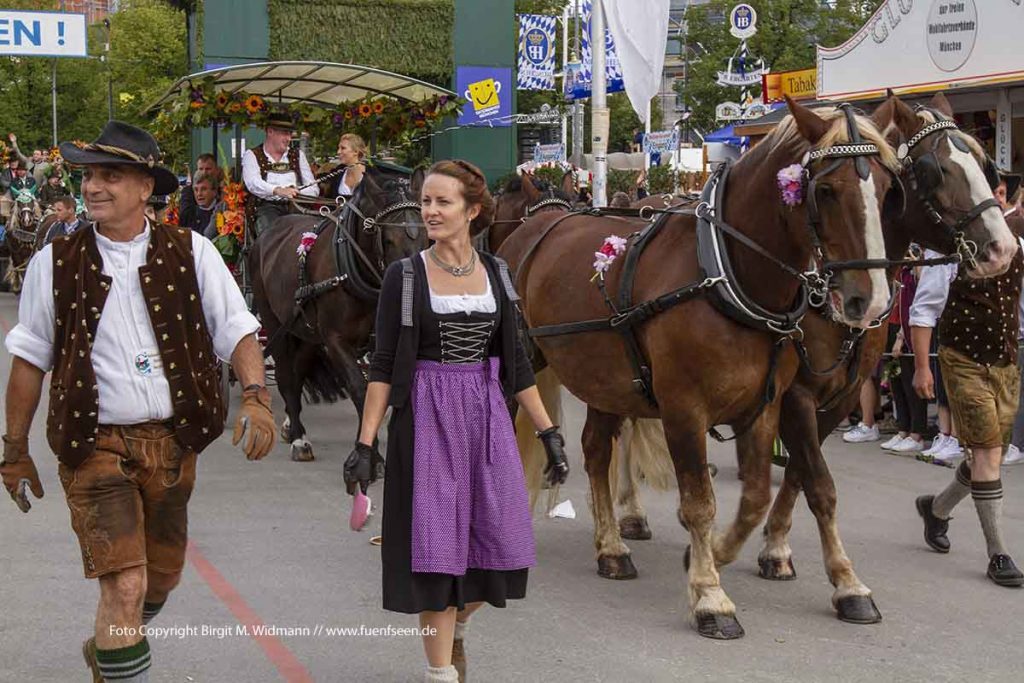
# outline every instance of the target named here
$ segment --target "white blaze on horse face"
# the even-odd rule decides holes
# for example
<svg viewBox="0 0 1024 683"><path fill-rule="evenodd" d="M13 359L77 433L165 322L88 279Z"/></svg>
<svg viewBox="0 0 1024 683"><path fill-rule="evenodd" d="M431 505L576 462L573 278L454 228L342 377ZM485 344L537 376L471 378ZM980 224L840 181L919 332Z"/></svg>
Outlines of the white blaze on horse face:
<svg viewBox="0 0 1024 683"><path fill-rule="evenodd" d="M999 207L994 206L984 211L979 217L986 229L989 244L978 243L979 257L988 244L994 245L989 250L992 259L986 262L978 261L978 268L968 273L975 277L988 277L1001 274L1007 270L1017 247L1016 241L1005 220ZM973 155L957 148L948 138L946 142L950 151L950 160L962 168L969 184L971 204L975 206L993 198L993 192L981 166Z"/></svg>
<svg viewBox="0 0 1024 683"><path fill-rule="evenodd" d="M864 217L866 258L870 260L882 260L886 258L885 247L878 198L873 178L870 174L866 180L860 180L860 187L864 205ZM889 291L885 268L873 268L868 270L871 284L871 296L869 305L862 322L866 324L878 318L885 310L889 302Z"/></svg>

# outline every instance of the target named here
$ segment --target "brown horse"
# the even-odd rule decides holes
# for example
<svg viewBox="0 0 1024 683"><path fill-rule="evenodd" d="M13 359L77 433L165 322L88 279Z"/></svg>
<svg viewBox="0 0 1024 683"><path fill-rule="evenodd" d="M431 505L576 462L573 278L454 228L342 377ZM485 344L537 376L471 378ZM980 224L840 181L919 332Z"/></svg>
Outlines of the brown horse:
<svg viewBox="0 0 1024 683"><path fill-rule="evenodd" d="M781 435L791 455L782 489L778 493L765 533L766 541L759 557L761 577L782 580L795 578L787 536L796 499L802 486L818 523L828 579L836 587L831 599L840 619L854 623L873 623L881 619L868 588L857 578L839 537L835 514L836 491L819 445L858 401L858 387L872 372L884 350L886 331L880 324L865 332L836 323L827 301L821 309L812 310L804 320L803 361L799 374L782 398ZM996 181L990 168L987 183L982 166L989 164L976 141L948 128L938 128L921 140L930 144L947 135L957 135L940 149L942 167L953 163L949 156L959 143L961 151L969 150L975 159L946 172L937 185L925 191L921 183L908 177L913 191L905 211L889 217L885 224L886 253L890 259L901 260L911 239L938 252L955 253L966 244L982 245L982 260L965 266L971 276L991 275L1008 266L1007 234L1000 229L999 214L984 191L974 194L974 187ZM719 567L734 560L747 535L763 516L770 499L767 454L750 450L743 436L738 441L738 454L745 484L738 518L728 532L715 538L715 559ZM948 102L939 94L928 109L917 114L896 98L891 98L875 116L894 119L893 133L905 141L913 139L923 128L950 117ZM656 433L630 445L625 469L629 475L641 468L649 481L656 480L663 461L668 460L667 447L658 443L660 435ZM629 513L619 521L624 537L638 539L651 538L636 532L648 528L634 485L620 488L620 502ZM960 226L964 241L957 240L954 225L961 216L947 207L988 207ZM923 174L913 170L927 153L924 146L909 150L904 172L914 176Z"/></svg>
<svg viewBox="0 0 1024 683"><path fill-rule="evenodd" d="M565 171L560 184L557 188L529 174L525 174L511 178L496 199L494 219L489 227L480 234L478 246L489 253L496 253L505 240L520 226L525 219L543 210L558 209L572 210L576 196L575 183L572 171Z"/></svg>
<svg viewBox="0 0 1024 683"><path fill-rule="evenodd" d="M798 370L796 354L779 343L783 336L735 322L704 297L696 295L645 320L637 328L636 341L649 374L649 398L636 390L646 384L630 361L628 341L613 328L535 338L543 356L569 390L589 405L583 440L586 470L590 478L599 574L611 578L629 578L637 574L615 523L608 479L612 442L624 417L661 417L680 490L680 518L691 532L692 548L689 581L690 606L699 634L714 638L735 638L743 635L733 604L722 590L711 547L715 502L706 461L705 433L717 423L745 429L759 452L767 452L778 428L779 398ZM791 114L770 136L734 165L712 220L732 226L725 248L738 276L729 281L749 293L755 308L766 312L801 311L793 304L803 295L801 270L815 261L877 259L884 256L880 212L892 179L883 167L896 168L895 156L870 120L839 109L813 112L790 102ZM629 236L644 225L642 221L581 215L553 218L538 215L510 236L499 252L516 271L525 318L531 328L610 316L603 295L591 282L593 253L608 235ZM694 214L670 213L637 262L632 301L648 302L670 292L700 292L707 287L698 264ZM884 273L845 268L833 281L843 323L860 328L882 312L889 298ZM776 173L803 160L813 177L806 201L789 209L781 204ZM836 158L840 152L861 155L868 146L849 146L862 138L874 145L874 157ZM624 270L616 262L608 272L608 287L615 290Z"/></svg>
<svg viewBox="0 0 1024 683"><path fill-rule="evenodd" d="M833 364L850 334L848 329L821 316L808 316L804 326L807 361L783 398L781 436L790 454L783 485L777 494L765 530L765 543L759 555L760 575L765 578L783 580L796 578L788 538L794 505L802 488L817 522L828 579L836 588L832 600L842 619L859 623L878 621L880 615L866 600L844 600L845 596L865 596L870 601L870 591L857 578L840 539L836 522L836 489L820 448L822 442L857 404L860 384L869 377L883 353L887 334L883 326L866 333L858 359L853 355L831 373L819 372ZM993 276L1005 271L1017 246L992 196L991 187L999 182L979 143L950 124L947 128L934 128L909 150L904 162L910 187L905 214L886 225L887 254L899 260L912 240L942 253L956 253L965 244L977 246L978 259L972 263L968 258L961 267L972 277ZM882 107L892 107L894 126L901 141L905 143L941 120L952 124L952 112L946 99L939 93L929 107L915 112L894 97ZM756 500L757 508L768 505L768 485L744 479L744 499ZM716 559L721 565L735 558L741 540L738 536L716 545ZM764 468L753 461L766 459L741 443L740 460L744 468ZM942 175L930 180L925 177L937 167ZM976 249L968 247L966 256Z"/></svg>
<svg viewBox="0 0 1024 683"><path fill-rule="evenodd" d="M313 460L313 449L300 418L303 391L310 402L334 402L347 393L361 417L367 382L357 362L369 349L377 300L384 269L389 263L415 254L428 246L418 204L424 171L419 170L409 179L385 178L370 170L349 201L333 216L286 216L274 222L272 229L258 239L249 259L255 304L269 338L268 351L275 359L277 386L285 402L287 417L281 429L282 438L291 445L291 459L301 461ZM296 253L305 232L319 235L301 265Z"/></svg>

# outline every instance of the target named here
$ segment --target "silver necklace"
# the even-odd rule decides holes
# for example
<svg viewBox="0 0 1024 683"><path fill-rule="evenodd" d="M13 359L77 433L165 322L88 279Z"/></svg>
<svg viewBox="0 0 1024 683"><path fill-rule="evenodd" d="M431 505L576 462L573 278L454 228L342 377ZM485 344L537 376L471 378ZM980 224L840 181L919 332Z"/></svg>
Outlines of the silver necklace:
<svg viewBox="0 0 1024 683"><path fill-rule="evenodd" d="M434 263L443 270L456 277L465 277L470 275L474 272L477 260L477 255L475 249L471 253L470 259L466 265L451 265L442 260L435 252L434 245L429 248L429 255Z"/></svg>

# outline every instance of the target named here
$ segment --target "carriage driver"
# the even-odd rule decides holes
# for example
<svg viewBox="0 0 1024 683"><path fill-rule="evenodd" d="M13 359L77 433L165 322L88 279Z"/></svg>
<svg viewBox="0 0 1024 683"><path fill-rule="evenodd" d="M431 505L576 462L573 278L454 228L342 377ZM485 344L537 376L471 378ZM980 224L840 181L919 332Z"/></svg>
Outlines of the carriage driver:
<svg viewBox="0 0 1024 683"><path fill-rule="evenodd" d="M268 119L265 142L245 152L242 160L243 180L247 190L255 199L256 237L271 226L274 219L288 214L292 211L289 200L301 195L315 198L320 193L314 181L314 176L304 152L289 145L294 127L292 120L286 114L272 114ZM297 189L307 185L304 190Z"/></svg>
<svg viewBox="0 0 1024 683"><path fill-rule="evenodd" d="M27 488L39 499L44 492L29 450L29 430L40 399L44 374L53 369L46 411L48 444L59 459L58 468L87 578L99 578L100 595L93 637L82 648L95 680L146 681L151 660L143 625L155 617L182 575L187 537L187 504L195 481L197 455L224 431L225 412L216 357L230 360L244 388L233 439L253 461L263 458L273 446L274 427L261 350L254 334L259 326L214 246L197 232L146 220L144 212L150 194L174 192L178 182L172 171L159 164L158 144L145 130L111 120L94 143L62 143L61 150L66 161L84 166L82 193L94 223L49 243L28 265L17 325L5 339L12 363L6 397L6 426L0 472L5 487L23 513L30 509Z"/></svg>

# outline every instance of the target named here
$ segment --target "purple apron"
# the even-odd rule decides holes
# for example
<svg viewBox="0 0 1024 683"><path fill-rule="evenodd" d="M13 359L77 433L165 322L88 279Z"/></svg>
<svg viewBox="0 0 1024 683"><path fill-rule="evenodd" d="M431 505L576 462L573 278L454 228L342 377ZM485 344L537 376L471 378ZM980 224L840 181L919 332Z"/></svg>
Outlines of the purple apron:
<svg viewBox="0 0 1024 683"><path fill-rule="evenodd" d="M527 490L513 427L499 380L500 359L492 358L479 363L451 364L429 361L417 361L412 390L414 421L414 475L412 515L412 571L464 576L468 568L491 570L517 570L535 565L535 551Z"/></svg>

